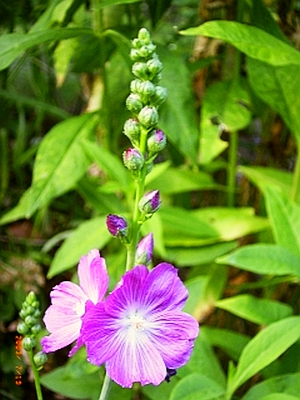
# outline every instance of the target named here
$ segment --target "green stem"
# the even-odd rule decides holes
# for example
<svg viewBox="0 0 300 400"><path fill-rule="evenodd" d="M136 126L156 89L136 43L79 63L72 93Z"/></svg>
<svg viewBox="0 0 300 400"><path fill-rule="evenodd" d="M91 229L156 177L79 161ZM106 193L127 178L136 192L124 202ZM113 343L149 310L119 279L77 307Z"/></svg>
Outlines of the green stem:
<svg viewBox="0 0 300 400"><path fill-rule="evenodd" d="M229 154L228 167L228 183L227 181L228 189L228 202L227 200L228 207L233 207L235 204L236 181L237 158L238 142L238 135L237 131L231 131L230 134Z"/></svg>
<svg viewBox="0 0 300 400"><path fill-rule="evenodd" d="M39 373L34 361L33 356L33 351L31 350L26 352L28 352L30 362L34 377L35 386L37 397L38 400L43 400L42 392L41 389Z"/></svg>
<svg viewBox="0 0 300 400"><path fill-rule="evenodd" d="M100 395L99 400L107 400L109 395L111 384L111 380L107 373L106 374L103 383Z"/></svg>
<svg viewBox="0 0 300 400"><path fill-rule="evenodd" d="M300 143L297 143L298 152L296 164L294 172L293 179L292 187L290 196L291 200L295 201L299 203L300 203Z"/></svg>
<svg viewBox="0 0 300 400"><path fill-rule="evenodd" d="M131 230L131 238L130 242L127 247L127 252L126 271L127 271L133 268L134 264L136 248L138 243L139 238L140 224L140 217L139 202L144 193L145 181L147 165L144 165L139 174L136 180L136 186L134 206L132 223ZM139 149L142 155L145 157L146 149L146 143L148 131L144 129L141 132Z"/></svg>

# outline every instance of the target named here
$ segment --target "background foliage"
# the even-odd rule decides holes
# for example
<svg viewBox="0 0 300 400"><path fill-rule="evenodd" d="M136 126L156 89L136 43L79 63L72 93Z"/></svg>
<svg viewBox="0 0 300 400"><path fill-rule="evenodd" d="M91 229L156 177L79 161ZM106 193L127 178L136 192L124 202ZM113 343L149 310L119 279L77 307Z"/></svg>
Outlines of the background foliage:
<svg viewBox="0 0 300 400"><path fill-rule="evenodd" d="M77 279L73 275L80 256L97 247L106 258L113 286L124 272L125 252L106 230L105 218L109 212L128 216L132 203L132 181L121 161L121 153L129 145L121 130L128 114L124 106L131 78L130 41L142 26L149 28L164 66L162 85L168 89L168 98L161 110L160 128L167 134L168 145L147 179L147 189L160 189L163 205L159 212L143 226L144 234L153 231L155 242L155 261L166 260L177 266L191 294L185 308L201 322L201 333L190 361L172 380L157 387L148 386L130 391L113 386L110 398L190 400L198 399L285 400L300 399L300 347L299 287L300 269L300 162L297 156L300 143L300 108L299 1L251 0L232 1L160 0L26 0L2 3L0 49L0 166L1 182L0 339L1 397L12 399L34 398L30 373L26 368L27 360L23 359L23 385L15 386L16 360L14 350L18 310L28 290L36 290L45 309L52 286L63 279ZM68 360L63 349L52 357L44 369L42 381L47 399L56 399L54 392L71 399L98 399L103 370L87 363L84 349Z"/></svg>

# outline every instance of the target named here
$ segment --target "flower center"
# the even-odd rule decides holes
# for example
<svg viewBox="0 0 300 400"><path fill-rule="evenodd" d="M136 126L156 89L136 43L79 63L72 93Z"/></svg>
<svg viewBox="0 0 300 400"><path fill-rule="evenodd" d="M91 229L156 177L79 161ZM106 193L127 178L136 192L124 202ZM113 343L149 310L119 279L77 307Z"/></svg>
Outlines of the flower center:
<svg viewBox="0 0 300 400"><path fill-rule="evenodd" d="M127 316L127 319L126 324L128 328L130 328L135 331L142 331L144 330L145 320L142 316L137 313Z"/></svg>
<svg viewBox="0 0 300 400"><path fill-rule="evenodd" d="M73 309L78 316L81 317L85 312L85 302L80 301L78 302L74 305Z"/></svg>

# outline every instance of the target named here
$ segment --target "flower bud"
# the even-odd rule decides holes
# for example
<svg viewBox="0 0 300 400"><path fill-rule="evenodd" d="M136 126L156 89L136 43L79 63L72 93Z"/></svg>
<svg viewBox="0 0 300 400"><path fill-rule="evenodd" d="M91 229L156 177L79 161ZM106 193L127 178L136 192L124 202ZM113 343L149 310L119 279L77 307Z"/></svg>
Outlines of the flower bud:
<svg viewBox="0 0 300 400"><path fill-rule="evenodd" d="M17 332L22 335L26 335L28 333L29 329L29 328L24 321L21 321L17 326Z"/></svg>
<svg viewBox="0 0 300 400"><path fill-rule="evenodd" d="M36 302L37 301L35 293L32 291L27 295L26 299L26 303L28 303L28 305L33 305L35 301Z"/></svg>
<svg viewBox="0 0 300 400"><path fill-rule="evenodd" d="M150 44L151 42L151 38L149 33L147 29L145 28L141 28L138 33L138 39L145 44Z"/></svg>
<svg viewBox="0 0 300 400"><path fill-rule="evenodd" d="M148 80L141 83L139 89L139 94L144 97L149 98L156 94L156 88L154 84Z"/></svg>
<svg viewBox="0 0 300 400"><path fill-rule="evenodd" d="M131 93L127 98L126 101L126 105L127 109L135 114L138 114L141 110L143 108L143 104L140 95L135 93Z"/></svg>
<svg viewBox="0 0 300 400"><path fill-rule="evenodd" d="M146 62L135 62L132 67L132 73L138 78L142 80L147 80L149 75L149 70Z"/></svg>
<svg viewBox="0 0 300 400"><path fill-rule="evenodd" d="M151 215L159 209L161 203L160 198L160 194L158 190L154 190L154 191L149 192L143 196L139 203L139 208L142 213L149 216Z"/></svg>
<svg viewBox="0 0 300 400"><path fill-rule="evenodd" d="M156 46L151 43L147 45L143 45L138 51L140 58L146 59L152 57L156 48Z"/></svg>
<svg viewBox="0 0 300 400"><path fill-rule="evenodd" d="M47 356L44 352L40 351L41 352L36 353L33 358L35 364L38 369L40 369L47 361Z"/></svg>
<svg viewBox="0 0 300 400"><path fill-rule="evenodd" d="M117 215L111 214L109 214L106 219L106 224L109 231L114 237L125 236L127 236L128 229L126 220L123 218Z"/></svg>
<svg viewBox="0 0 300 400"><path fill-rule="evenodd" d="M130 119L127 120L124 125L124 133L131 141L132 142L138 141L140 137L140 124L138 120L130 118Z"/></svg>
<svg viewBox="0 0 300 400"><path fill-rule="evenodd" d="M36 323L36 324L32 326L31 331L33 335L37 335L41 330L41 325L38 323Z"/></svg>
<svg viewBox="0 0 300 400"><path fill-rule="evenodd" d="M154 153L155 154L163 150L166 145L166 137L163 132L163 131L158 129L153 131L152 132L147 141L147 146L150 153Z"/></svg>
<svg viewBox="0 0 300 400"><path fill-rule="evenodd" d="M130 51L130 57L132 61L136 62L141 61L141 57L139 52L140 51L134 48L133 47Z"/></svg>
<svg viewBox="0 0 300 400"><path fill-rule="evenodd" d="M153 105L157 106L162 104L166 100L167 96L167 92L166 88L165 88L161 86L156 86L155 91L155 93L152 100Z"/></svg>
<svg viewBox="0 0 300 400"><path fill-rule="evenodd" d="M22 319L26 319L25 318L27 315L26 311L24 311L26 310L22 308L19 314Z"/></svg>
<svg viewBox="0 0 300 400"><path fill-rule="evenodd" d="M151 79L153 78L162 71L163 67L163 66L159 59L156 57L157 58L153 58L149 60L148 60L146 65L149 71L149 72Z"/></svg>
<svg viewBox="0 0 300 400"><path fill-rule="evenodd" d="M134 171L139 170L143 167L144 163L144 158L142 154L137 150L133 148L128 148L123 154L123 158L124 164L130 171Z"/></svg>
<svg viewBox="0 0 300 400"><path fill-rule="evenodd" d="M139 94L141 86L143 82L139 79L135 79L131 81L130 86L130 90L132 93L136 93Z"/></svg>
<svg viewBox="0 0 300 400"><path fill-rule="evenodd" d="M153 107L146 106L142 108L138 115L138 118L141 124L147 128L150 128L156 125L159 119L157 109L154 107Z"/></svg>
<svg viewBox="0 0 300 400"><path fill-rule="evenodd" d="M27 336L25 336L22 341L22 346L26 351L30 351L34 349L36 345L36 340L34 338Z"/></svg>
<svg viewBox="0 0 300 400"><path fill-rule="evenodd" d="M136 250L135 265L139 265L141 264L147 266L150 264L152 258L153 250L153 235L154 234L150 233L141 240L138 245Z"/></svg>
<svg viewBox="0 0 300 400"><path fill-rule="evenodd" d="M133 48L138 49L142 47L143 43L143 41L139 40L141 39L135 38L132 40L132 44Z"/></svg>
<svg viewBox="0 0 300 400"><path fill-rule="evenodd" d="M36 322L36 318L35 318L31 315L27 315L29 316L26 316L24 321L25 323L28 327L32 327Z"/></svg>

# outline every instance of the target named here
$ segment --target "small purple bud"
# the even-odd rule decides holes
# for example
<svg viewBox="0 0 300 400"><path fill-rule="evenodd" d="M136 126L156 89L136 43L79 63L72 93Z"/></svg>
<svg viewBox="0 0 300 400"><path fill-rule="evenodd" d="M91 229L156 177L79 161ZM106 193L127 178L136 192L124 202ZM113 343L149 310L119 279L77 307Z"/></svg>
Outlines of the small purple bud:
<svg viewBox="0 0 300 400"><path fill-rule="evenodd" d="M121 217L117 215L111 214L109 214L106 219L106 224L109 231L114 237L120 237L127 236L127 223L124 218Z"/></svg>
<svg viewBox="0 0 300 400"><path fill-rule="evenodd" d="M132 148L129 148L123 153L123 157L124 165L131 171L141 170L144 164L144 158L142 154L136 149Z"/></svg>
<svg viewBox="0 0 300 400"><path fill-rule="evenodd" d="M152 258L153 250L153 235L154 234L150 233L141 240L138 245L136 251L135 261L135 265L140 265L140 264L148 266L150 263Z"/></svg>
<svg viewBox="0 0 300 400"><path fill-rule="evenodd" d="M141 124L147 128L150 128L156 125L158 121L158 113L156 108L154 107L152 107L146 106L142 108L138 115L138 118Z"/></svg>
<svg viewBox="0 0 300 400"><path fill-rule="evenodd" d="M149 192L143 196L139 203L139 207L140 211L146 215L151 215L159 209L161 203L160 198L160 194L158 190L154 190L154 191Z"/></svg>
<svg viewBox="0 0 300 400"><path fill-rule="evenodd" d="M155 154L161 151L166 145L166 137L163 132L162 130L158 129L152 132L147 141L147 144L149 152Z"/></svg>

